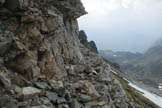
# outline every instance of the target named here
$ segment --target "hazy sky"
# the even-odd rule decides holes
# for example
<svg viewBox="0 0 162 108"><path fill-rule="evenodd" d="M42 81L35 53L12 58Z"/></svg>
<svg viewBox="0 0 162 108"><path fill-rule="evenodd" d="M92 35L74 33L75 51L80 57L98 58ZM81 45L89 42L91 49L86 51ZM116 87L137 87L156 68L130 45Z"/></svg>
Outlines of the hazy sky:
<svg viewBox="0 0 162 108"><path fill-rule="evenodd" d="M143 51L151 45L157 38L162 37L162 0L82 0L83 3L85 7L88 12L88 14L80 18L79 21L80 29L84 29L87 33L89 40L95 40L99 49L109 49L118 50L139 51Z"/></svg>

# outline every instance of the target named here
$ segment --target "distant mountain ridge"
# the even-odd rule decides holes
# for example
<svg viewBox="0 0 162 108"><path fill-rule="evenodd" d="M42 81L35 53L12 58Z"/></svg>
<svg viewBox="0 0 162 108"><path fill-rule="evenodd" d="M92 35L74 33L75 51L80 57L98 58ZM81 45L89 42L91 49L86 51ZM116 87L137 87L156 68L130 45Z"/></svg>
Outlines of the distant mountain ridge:
<svg viewBox="0 0 162 108"><path fill-rule="evenodd" d="M133 53L128 51L121 51L113 52L115 51L110 51L106 50L108 51L101 50L99 51L101 55L105 58L106 58L112 62L115 62L120 64L121 65L127 63L127 62L139 59L143 57L143 54L142 53L138 53L137 51L137 53Z"/></svg>
<svg viewBox="0 0 162 108"><path fill-rule="evenodd" d="M162 83L162 38L158 39L144 54L140 53L136 53L121 51L114 52L112 51L103 51L105 50L100 51L100 54L105 58L109 60L111 60L111 62L115 62L119 64L121 66L121 70L126 73L129 77L133 77L133 79L140 81L141 81L146 84L148 84L155 87L158 87L158 83Z"/></svg>
<svg viewBox="0 0 162 108"><path fill-rule="evenodd" d="M158 39L154 42L154 43L152 47L157 46L162 46L162 37Z"/></svg>

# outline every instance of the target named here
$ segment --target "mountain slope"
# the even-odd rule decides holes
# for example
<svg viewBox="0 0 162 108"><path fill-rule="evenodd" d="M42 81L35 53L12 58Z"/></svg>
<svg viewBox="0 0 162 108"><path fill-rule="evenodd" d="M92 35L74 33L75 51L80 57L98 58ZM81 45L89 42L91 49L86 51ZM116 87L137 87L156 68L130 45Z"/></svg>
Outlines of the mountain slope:
<svg viewBox="0 0 162 108"><path fill-rule="evenodd" d="M139 53L135 53L123 51L115 51L117 52L106 50L100 50L99 52L101 56L104 56L102 57L106 58L112 62L120 63L120 65L121 65L134 60L141 59L143 56L143 54Z"/></svg>
<svg viewBox="0 0 162 108"><path fill-rule="evenodd" d="M82 44L79 39L79 32L77 18L87 13L86 12L80 0L0 0L0 72L0 107L3 108L129 108L142 108L142 106L134 101L134 99L128 98L123 88L118 80L114 78L111 72L110 65L105 62L102 58L92 51L95 45L91 43L88 47ZM156 106L150 106L146 104L147 108L156 108Z"/></svg>
<svg viewBox="0 0 162 108"><path fill-rule="evenodd" d="M158 84L161 83L162 83L162 51L161 40L159 40L150 48L143 54L138 53L124 52L118 52L100 51L100 54L105 58L113 62L120 64L120 66L121 70L125 73L130 77L133 77L134 79L144 83L145 84L150 85L154 87L158 88Z"/></svg>
<svg viewBox="0 0 162 108"><path fill-rule="evenodd" d="M144 65L144 71L148 74L151 79L157 81L155 82L160 83L162 82L161 77L162 79L162 46L155 46L153 47L152 47L145 53L144 58L142 61L142 62Z"/></svg>
<svg viewBox="0 0 162 108"><path fill-rule="evenodd" d="M162 46L162 38L160 38L156 40L151 47L158 46Z"/></svg>

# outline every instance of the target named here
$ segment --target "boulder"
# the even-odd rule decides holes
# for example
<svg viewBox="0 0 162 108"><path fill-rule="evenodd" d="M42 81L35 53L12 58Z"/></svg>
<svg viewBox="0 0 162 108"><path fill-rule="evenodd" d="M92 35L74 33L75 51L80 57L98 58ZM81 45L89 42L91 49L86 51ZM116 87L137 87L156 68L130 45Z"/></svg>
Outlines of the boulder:
<svg viewBox="0 0 162 108"><path fill-rule="evenodd" d="M94 85L90 82L86 80L84 81L79 81L73 85L76 91L76 93L77 93L81 94L81 98L83 96L84 99L84 96L83 94L86 94L90 96L85 96L86 97L92 97L94 99L98 98L99 97L100 97L99 93L97 92Z"/></svg>

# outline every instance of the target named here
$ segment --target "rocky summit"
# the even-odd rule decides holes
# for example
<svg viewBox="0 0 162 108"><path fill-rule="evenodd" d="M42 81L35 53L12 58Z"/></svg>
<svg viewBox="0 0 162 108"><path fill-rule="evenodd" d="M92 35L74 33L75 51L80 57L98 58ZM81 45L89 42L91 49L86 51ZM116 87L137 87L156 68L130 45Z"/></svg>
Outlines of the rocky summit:
<svg viewBox="0 0 162 108"><path fill-rule="evenodd" d="M85 34L82 32L79 33L77 18L87 13L86 12L80 0L0 0L0 108L140 108L140 106L131 99L128 98L122 86L118 80L114 78L111 72L111 67L100 57L96 54L97 50L94 42L89 42L88 47L81 41L88 41L80 38L79 34ZM153 108L148 106L147 108Z"/></svg>

